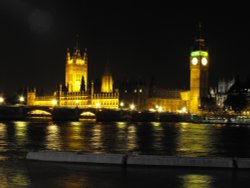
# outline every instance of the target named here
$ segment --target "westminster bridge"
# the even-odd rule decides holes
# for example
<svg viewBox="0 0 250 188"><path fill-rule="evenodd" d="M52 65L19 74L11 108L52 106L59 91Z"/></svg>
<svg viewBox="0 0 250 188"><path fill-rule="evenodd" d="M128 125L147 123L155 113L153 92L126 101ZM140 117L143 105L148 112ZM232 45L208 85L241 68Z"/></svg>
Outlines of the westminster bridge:
<svg viewBox="0 0 250 188"><path fill-rule="evenodd" d="M116 110L99 108L95 108L61 107L36 106L16 105L2 105L0 108L0 120L18 120L23 121L21 120L42 119L49 119L55 121L74 121L85 120L108 121L112 121L116 122L121 121L168 121L168 122L172 121L176 122L183 121L188 121L189 117L181 115L176 114L164 113L141 112L135 111L118 109Z"/></svg>

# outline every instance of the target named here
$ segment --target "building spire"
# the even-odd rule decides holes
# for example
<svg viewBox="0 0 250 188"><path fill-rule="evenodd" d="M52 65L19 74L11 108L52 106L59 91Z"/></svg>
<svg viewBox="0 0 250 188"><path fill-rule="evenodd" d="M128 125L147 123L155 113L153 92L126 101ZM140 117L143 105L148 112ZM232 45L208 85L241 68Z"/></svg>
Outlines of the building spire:
<svg viewBox="0 0 250 188"><path fill-rule="evenodd" d="M69 62L71 57L70 56L70 51L68 47L67 49L66 58L67 64Z"/></svg>
<svg viewBox="0 0 250 188"><path fill-rule="evenodd" d="M110 63L109 58L108 56L107 59L106 64L104 70L104 75L111 75L110 67Z"/></svg>
<svg viewBox="0 0 250 188"><path fill-rule="evenodd" d="M79 34L76 34L76 44L75 49L78 50L79 48Z"/></svg>
<svg viewBox="0 0 250 188"><path fill-rule="evenodd" d="M198 33L195 40L195 46L196 50L206 50L205 41L204 37L202 33L202 24L203 23L199 22L198 27Z"/></svg>

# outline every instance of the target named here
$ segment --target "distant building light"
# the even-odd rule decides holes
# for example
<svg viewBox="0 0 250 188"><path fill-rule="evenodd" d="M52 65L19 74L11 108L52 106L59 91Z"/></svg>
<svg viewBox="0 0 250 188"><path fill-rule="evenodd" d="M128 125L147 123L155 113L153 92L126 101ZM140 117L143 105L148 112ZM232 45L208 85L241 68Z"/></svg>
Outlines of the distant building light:
<svg viewBox="0 0 250 188"><path fill-rule="evenodd" d="M57 105L57 100L55 99L52 100L52 104L53 106Z"/></svg>
<svg viewBox="0 0 250 188"><path fill-rule="evenodd" d="M140 89L139 92L142 93L142 89Z"/></svg>
<svg viewBox="0 0 250 188"><path fill-rule="evenodd" d="M75 102L77 106L79 104L79 100L77 100Z"/></svg>
<svg viewBox="0 0 250 188"><path fill-rule="evenodd" d="M137 93L137 90L135 88L134 93Z"/></svg>
<svg viewBox="0 0 250 188"><path fill-rule="evenodd" d="M127 90L123 91L126 93L127 93Z"/></svg>
<svg viewBox="0 0 250 188"><path fill-rule="evenodd" d="M163 107L159 106L158 108L158 112L162 112L163 111Z"/></svg>
<svg viewBox="0 0 250 188"><path fill-rule="evenodd" d="M184 107L182 108L180 109L182 110L177 110L178 113L185 114L187 113L187 109L188 108Z"/></svg>
<svg viewBox="0 0 250 188"><path fill-rule="evenodd" d="M99 108L101 106L100 102L96 102L95 106L97 107L95 108Z"/></svg>

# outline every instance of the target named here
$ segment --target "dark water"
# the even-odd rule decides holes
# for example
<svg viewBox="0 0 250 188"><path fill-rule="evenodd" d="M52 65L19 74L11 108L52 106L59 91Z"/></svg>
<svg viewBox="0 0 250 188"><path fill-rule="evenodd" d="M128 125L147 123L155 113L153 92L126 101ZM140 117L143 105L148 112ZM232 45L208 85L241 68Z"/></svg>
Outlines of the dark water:
<svg viewBox="0 0 250 188"><path fill-rule="evenodd" d="M44 149L49 150L80 151L96 153L129 153L182 156L217 156L240 157L250 157L250 126L236 126L214 125L183 123L95 123L73 122L62 123L34 122L1 122L0 127L0 187L190 187L194 188L213 187L250 187L250 171L242 171L215 169L211 170L199 169L177 168L126 168L115 166L77 165L26 161L25 156L28 151L31 151Z"/></svg>

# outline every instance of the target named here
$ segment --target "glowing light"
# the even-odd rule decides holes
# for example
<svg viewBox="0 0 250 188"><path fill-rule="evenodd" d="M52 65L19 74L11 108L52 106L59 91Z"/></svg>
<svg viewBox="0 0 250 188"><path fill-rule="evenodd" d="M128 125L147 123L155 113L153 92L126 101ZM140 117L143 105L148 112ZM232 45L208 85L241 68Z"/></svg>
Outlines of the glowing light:
<svg viewBox="0 0 250 188"><path fill-rule="evenodd" d="M124 102L121 102L120 105L120 107L124 107Z"/></svg>
<svg viewBox="0 0 250 188"><path fill-rule="evenodd" d="M158 108L158 112L162 112L163 111L163 107L159 106Z"/></svg>
<svg viewBox="0 0 250 188"><path fill-rule="evenodd" d="M79 100L77 100L75 102L77 106L79 104Z"/></svg>
<svg viewBox="0 0 250 188"><path fill-rule="evenodd" d="M97 108L98 108L102 105L98 102L97 101L95 105L96 107Z"/></svg>
<svg viewBox="0 0 250 188"><path fill-rule="evenodd" d="M187 108L185 107L184 107L181 109L183 113L186 113L187 112Z"/></svg>
<svg viewBox="0 0 250 188"><path fill-rule="evenodd" d="M150 108L149 110L150 112L154 112L157 111L153 108Z"/></svg>
<svg viewBox="0 0 250 188"><path fill-rule="evenodd" d="M135 105L133 104L131 104L130 107L131 110L134 110L135 109Z"/></svg>
<svg viewBox="0 0 250 188"><path fill-rule="evenodd" d="M22 96L20 96L19 99L20 102L24 102L25 100L26 99Z"/></svg>
<svg viewBox="0 0 250 188"><path fill-rule="evenodd" d="M0 97L0 104L4 102L4 98L2 97Z"/></svg>
<svg viewBox="0 0 250 188"><path fill-rule="evenodd" d="M188 108L185 107L181 108L181 110L177 110L178 113L182 113L183 114L187 113L187 109Z"/></svg>
<svg viewBox="0 0 250 188"><path fill-rule="evenodd" d="M57 100L55 99L52 100L52 104L53 106L57 105Z"/></svg>
<svg viewBox="0 0 250 188"><path fill-rule="evenodd" d="M208 58L203 57L201 61L202 63L202 65L206 66L208 62L207 59Z"/></svg>
<svg viewBox="0 0 250 188"><path fill-rule="evenodd" d="M204 51L193 51L192 53L191 51L191 56L194 57L200 56L205 57L203 56L207 57L208 56L208 52Z"/></svg>
<svg viewBox="0 0 250 188"><path fill-rule="evenodd" d="M195 65L199 64L198 63L198 58L194 57L192 60L192 64Z"/></svg>

